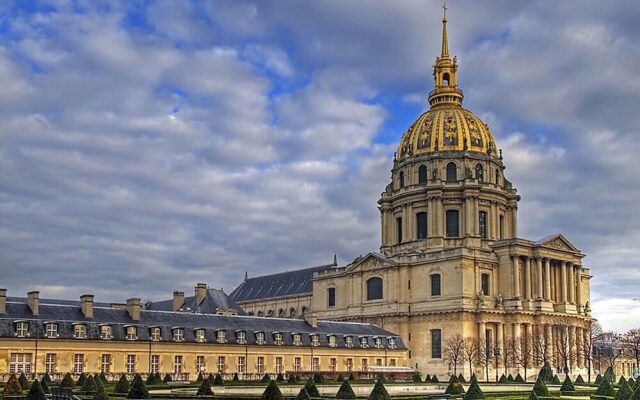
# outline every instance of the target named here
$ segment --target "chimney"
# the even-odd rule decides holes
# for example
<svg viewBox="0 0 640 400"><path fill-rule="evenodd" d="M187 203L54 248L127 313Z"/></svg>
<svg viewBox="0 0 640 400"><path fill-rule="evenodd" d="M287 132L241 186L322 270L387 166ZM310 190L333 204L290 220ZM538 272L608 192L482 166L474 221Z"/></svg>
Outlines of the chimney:
<svg viewBox="0 0 640 400"><path fill-rule="evenodd" d="M197 283L195 289L195 294L197 303L196 304L198 305L205 299L207 290L207 285L204 283Z"/></svg>
<svg viewBox="0 0 640 400"><path fill-rule="evenodd" d="M184 292L177 291L173 291L173 307L172 309L174 312L179 310L183 306L184 302Z"/></svg>
<svg viewBox="0 0 640 400"><path fill-rule="evenodd" d="M92 319L93 317L94 295L86 294L81 296L80 297L80 302L81 310L85 318Z"/></svg>
<svg viewBox="0 0 640 400"><path fill-rule="evenodd" d="M7 289L0 289L0 314L2 314L6 313L6 297Z"/></svg>
<svg viewBox="0 0 640 400"><path fill-rule="evenodd" d="M317 313L313 311L311 312L309 312L304 315L304 320L313 328L317 328L317 321L318 323L317 317Z"/></svg>
<svg viewBox="0 0 640 400"><path fill-rule="evenodd" d="M39 312L39 291L32 291L28 293L28 305L32 312L34 316L38 316Z"/></svg>
<svg viewBox="0 0 640 400"><path fill-rule="evenodd" d="M140 305L141 299L139 298L129 298L131 299L127 299L126 304L127 311L132 320L137 321L141 320L140 319L141 303Z"/></svg>

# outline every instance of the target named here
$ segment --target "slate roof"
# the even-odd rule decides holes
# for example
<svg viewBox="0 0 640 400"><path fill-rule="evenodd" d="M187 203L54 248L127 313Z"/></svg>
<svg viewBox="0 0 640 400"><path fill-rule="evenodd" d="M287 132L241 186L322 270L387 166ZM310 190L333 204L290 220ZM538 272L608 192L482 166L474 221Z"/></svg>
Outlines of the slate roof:
<svg viewBox="0 0 640 400"><path fill-rule="evenodd" d="M7 300L5 314L0 314L0 337L16 337L17 322L28 322L28 340L44 337L47 322L57 324L58 339L73 339L74 325L81 323L86 325L87 338L73 340L126 340L126 327L137 326L137 341L150 341L150 327L161 327L161 341L173 342L172 330L176 328L184 328L184 342L196 342L195 329L205 329L206 343L216 344L216 332L223 329L226 333L226 343L237 344L236 332L245 331L247 344L256 344L256 332L265 332L265 345L274 344L274 333L283 333L284 345L293 345L293 333L301 334L302 346L311 346L311 334L318 334L320 346L328 347L328 335L335 335L337 347L346 347L345 336L352 336L355 349L361 347L359 337L367 337L367 347L374 347L374 337L382 338L383 348L390 348L388 338L394 338L397 349L406 349L401 337L371 324L327 321L318 321L316 329L302 319L292 319L240 316L227 316L211 314L141 310L139 321L133 321L125 309L106 307L94 307L94 319L88 319L83 316L78 301L74 305L60 304L39 304L39 316L34 316L26 303ZM113 339L100 339L100 329L101 325L111 325Z"/></svg>
<svg viewBox="0 0 640 400"><path fill-rule="evenodd" d="M238 305L222 290L209 288L204 299L198 305L196 296L185 297L184 302L181 306L183 312L188 310L199 313L204 313L213 314L220 310L232 310L241 315L246 315L246 312ZM149 310L164 311L173 311L173 299L148 303L145 308Z"/></svg>
<svg viewBox="0 0 640 400"><path fill-rule="evenodd" d="M231 292L230 298L237 303L265 299L308 294L312 294L312 278L314 273L320 271L336 267L336 262L331 264L274 274L245 279L240 286Z"/></svg>

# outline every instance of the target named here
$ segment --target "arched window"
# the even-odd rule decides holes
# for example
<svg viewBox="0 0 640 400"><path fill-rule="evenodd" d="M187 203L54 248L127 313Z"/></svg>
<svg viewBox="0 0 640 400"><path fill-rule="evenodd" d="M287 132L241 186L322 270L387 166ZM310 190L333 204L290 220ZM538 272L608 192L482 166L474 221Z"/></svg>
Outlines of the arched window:
<svg viewBox="0 0 640 400"><path fill-rule="evenodd" d="M416 233L417 239L426 239L427 237L427 213L425 212L420 212L416 214L416 225L417 231Z"/></svg>
<svg viewBox="0 0 640 400"><path fill-rule="evenodd" d="M303 306L301 309L301 315L304 316L304 314L305 314L307 310L306 306Z"/></svg>
<svg viewBox="0 0 640 400"><path fill-rule="evenodd" d="M289 313L289 318L294 318L295 316L295 308L291 307L293 308L290 308Z"/></svg>
<svg viewBox="0 0 640 400"><path fill-rule="evenodd" d="M499 169L496 169L495 176L496 184L499 185L500 183L500 174Z"/></svg>
<svg viewBox="0 0 640 400"><path fill-rule="evenodd" d="M399 188L403 188L405 184L404 179L404 173L405 172L401 171L399 173Z"/></svg>
<svg viewBox="0 0 640 400"><path fill-rule="evenodd" d="M443 74L443 86L449 86L450 77L448 73L444 73L446 74Z"/></svg>
<svg viewBox="0 0 640 400"><path fill-rule="evenodd" d="M483 168L481 164L477 164L475 168L476 179L480 181L480 182L484 181L484 177Z"/></svg>
<svg viewBox="0 0 640 400"><path fill-rule="evenodd" d="M402 217L397 217L396 220L396 239L397 243L402 243L403 239L402 230L403 230L402 221Z"/></svg>
<svg viewBox="0 0 640 400"><path fill-rule="evenodd" d="M490 275L486 273L482 273L484 274L481 274L481 287L482 291L485 296L489 296L490 288Z"/></svg>
<svg viewBox="0 0 640 400"><path fill-rule="evenodd" d="M446 171L446 178L447 182L453 182L457 181L457 168L455 163L451 162L452 163L447 164Z"/></svg>
<svg viewBox="0 0 640 400"><path fill-rule="evenodd" d="M370 279L366 282L367 288L367 300L375 300L383 298L383 279L376 277Z"/></svg>
<svg viewBox="0 0 640 400"><path fill-rule="evenodd" d="M446 236L454 238L459 236L459 210L446 210Z"/></svg>
<svg viewBox="0 0 640 400"><path fill-rule="evenodd" d="M283 310L282 308L278 310L278 317L284 317L284 308Z"/></svg>
<svg viewBox="0 0 640 400"><path fill-rule="evenodd" d="M260 310L257 312L257 316L259 317L263 316L263 312L264 311Z"/></svg>
<svg viewBox="0 0 640 400"><path fill-rule="evenodd" d="M427 168L425 165L421 165L418 170L418 183L421 184L427 184L428 176L427 172Z"/></svg>
<svg viewBox="0 0 640 400"><path fill-rule="evenodd" d="M336 289L334 288L328 288L327 291L327 303L328 307L335 307L336 305Z"/></svg>
<svg viewBox="0 0 640 400"><path fill-rule="evenodd" d="M439 274L434 274L430 276L431 290L431 296L441 296L441 275Z"/></svg>
<svg viewBox="0 0 640 400"><path fill-rule="evenodd" d="M486 239L488 235L488 213L485 211L480 211L478 215L479 231L481 237Z"/></svg>

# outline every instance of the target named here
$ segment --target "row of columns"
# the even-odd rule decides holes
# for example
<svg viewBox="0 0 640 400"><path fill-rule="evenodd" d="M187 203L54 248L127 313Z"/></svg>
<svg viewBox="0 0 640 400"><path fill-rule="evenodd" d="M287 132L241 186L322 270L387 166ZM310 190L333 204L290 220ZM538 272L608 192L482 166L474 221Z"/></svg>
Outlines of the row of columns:
<svg viewBox="0 0 640 400"><path fill-rule="evenodd" d="M551 301L581 305L582 303L582 294L580 288L581 277L580 276L581 266L565 261L556 261L546 258L536 258L524 257L524 262L521 256L513 256L513 296L517 298L524 298L524 300L544 299L546 301ZM560 275L560 282L558 283L554 276L557 270ZM521 270L524 271L521 277ZM524 293L521 292L524 287Z"/></svg>

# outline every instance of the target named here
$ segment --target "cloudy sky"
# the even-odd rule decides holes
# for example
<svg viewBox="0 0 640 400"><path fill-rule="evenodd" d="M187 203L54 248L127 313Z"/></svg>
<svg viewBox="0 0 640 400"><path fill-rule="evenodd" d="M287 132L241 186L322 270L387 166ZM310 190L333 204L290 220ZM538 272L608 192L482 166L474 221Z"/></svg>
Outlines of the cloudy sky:
<svg viewBox="0 0 640 400"><path fill-rule="evenodd" d="M170 297L172 290L191 291L197 281L230 291L241 282L246 270L252 276L330 263L336 253L340 266L379 247L379 214L375 204L389 179L393 153L404 131L426 107L426 95L432 88L432 65L439 52L442 10L440 1L150 1L49 1L0 4L0 285L16 296L38 288L42 297L77 298L82 293L94 293L97 301L120 301L133 296L157 300ZM583 264L592 270L592 311L607 329L622 331L637 326L640 315L640 188L637 167L640 150L640 6L637 1L452 1L448 3L450 50L459 58L459 85L465 92L465 105L489 124L504 154L507 175L520 192L520 237L534 240L552 233L562 233L587 255Z"/></svg>

